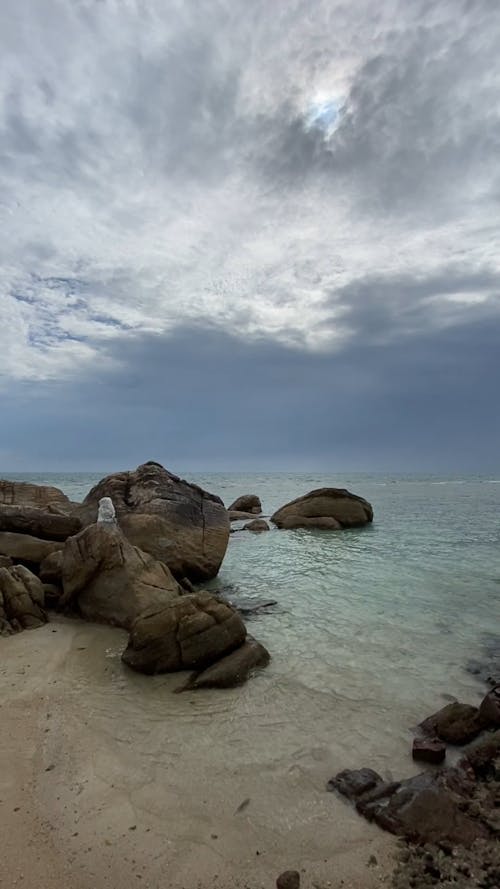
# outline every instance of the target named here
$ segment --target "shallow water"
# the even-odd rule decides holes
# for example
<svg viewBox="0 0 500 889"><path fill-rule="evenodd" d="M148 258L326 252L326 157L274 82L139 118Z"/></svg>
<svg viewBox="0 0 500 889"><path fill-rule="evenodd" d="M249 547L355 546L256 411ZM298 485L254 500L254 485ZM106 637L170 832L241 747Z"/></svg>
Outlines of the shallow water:
<svg viewBox="0 0 500 889"><path fill-rule="evenodd" d="M251 619L251 631L270 648L272 666L241 691L215 695L211 693L198 696L190 706L203 718L220 707L230 714L242 710L248 719L262 710L269 714L263 744L268 758L273 734L280 736L276 756L295 756L297 736L337 750L335 759L349 766L358 763L392 764L411 769L407 753L410 726L444 702L446 694L476 701L483 687L464 669L469 658L480 659L484 638L500 627L500 481L481 477L445 478L410 476L255 474L249 476L213 474L189 478L221 496L227 505L241 493L251 492L260 495L266 515L287 501L311 489L327 485L345 486L367 498L375 508L375 524L363 529L340 532L308 531L233 534L219 577L209 587L232 587L245 596L278 600L276 611ZM73 499L81 499L100 475L24 476L25 480L57 484ZM140 683L145 715L155 718L146 697L156 697L150 680ZM181 714L185 699L176 697L170 704ZM265 755L256 743L255 756Z"/></svg>

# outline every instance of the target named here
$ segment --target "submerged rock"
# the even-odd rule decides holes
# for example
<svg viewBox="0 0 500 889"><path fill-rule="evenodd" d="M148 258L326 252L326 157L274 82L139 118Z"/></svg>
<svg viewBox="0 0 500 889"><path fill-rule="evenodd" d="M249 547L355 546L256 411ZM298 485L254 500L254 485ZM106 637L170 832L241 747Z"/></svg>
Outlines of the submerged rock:
<svg viewBox="0 0 500 889"><path fill-rule="evenodd" d="M262 511L262 507L260 499L257 495L249 494L247 495L243 495L238 498L228 507L228 511L236 511L254 514L255 515L259 515Z"/></svg>
<svg viewBox="0 0 500 889"><path fill-rule="evenodd" d="M89 493L76 512L84 525L96 522L99 501L106 496L112 499L120 527L130 542L166 564L177 577L186 577L194 582L210 579L217 574L227 547L230 528L228 514L220 498L173 475L156 462L147 462L133 471L115 473L101 480Z"/></svg>
<svg viewBox="0 0 500 889"><path fill-rule="evenodd" d="M140 672L151 674L205 667L242 645L246 637L246 630L241 618L228 604L216 599L207 593L202 592L180 597L161 607L141 614L133 624L127 648L121 658L127 665Z"/></svg>
<svg viewBox="0 0 500 889"><path fill-rule="evenodd" d="M362 526L373 521L373 508L366 500L344 489L328 488L321 488L313 491L288 503L275 512L271 519L280 529L288 529L306 527L315 527L335 530Z"/></svg>
<svg viewBox="0 0 500 889"><path fill-rule="evenodd" d="M62 558L62 579L64 593L60 600L60 605L77 607L83 616L88 619L123 627L129 629L138 615L150 607L161 608L181 594L181 589L166 565L131 544L116 525L109 523L97 523L89 526L65 543Z"/></svg>
<svg viewBox="0 0 500 889"><path fill-rule="evenodd" d="M416 738L413 743L412 752L412 758L417 761L427 762L431 764L441 764L444 760L446 756L446 746L444 742L433 738Z"/></svg>
<svg viewBox="0 0 500 889"><path fill-rule="evenodd" d="M265 647L248 635L246 641L234 651L226 655L204 670L193 675L181 690L208 688L225 688L234 687L242 684L247 680L254 669L267 666L270 660L270 655Z"/></svg>
<svg viewBox="0 0 500 889"><path fill-rule="evenodd" d="M44 607L44 593L41 581L24 566L17 565L9 568L0 568L0 632L5 635L24 629L36 628L46 623L48 619Z"/></svg>
<svg viewBox="0 0 500 889"><path fill-rule="evenodd" d="M252 532L257 533L265 532L270 530L268 523L263 519L255 519L248 523L243 526L243 530L247 530Z"/></svg>

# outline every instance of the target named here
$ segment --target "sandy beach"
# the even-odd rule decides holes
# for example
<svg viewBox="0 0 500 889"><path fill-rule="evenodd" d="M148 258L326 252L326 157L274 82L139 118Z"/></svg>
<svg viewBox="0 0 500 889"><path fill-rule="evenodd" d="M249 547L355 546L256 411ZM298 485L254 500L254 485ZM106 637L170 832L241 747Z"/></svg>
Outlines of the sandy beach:
<svg viewBox="0 0 500 889"><path fill-rule="evenodd" d="M265 734L273 719L272 703L263 693L260 712L248 711L246 723L240 712L247 689L172 695L180 676L148 678L131 674L118 660L125 632L58 617L43 628L2 640L0 727L0 827L1 833L0 886L30 889L115 889L137 885L149 889L212 887L272 887L283 869L300 869L303 887L370 889L389 883L396 840L367 824L325 788L325 779L335 767L326 748L314 748L314 728L308 750L283 727L283 749L277 757L274 740L264 761ZM240 717L234 716L236 695Z"/></svg>

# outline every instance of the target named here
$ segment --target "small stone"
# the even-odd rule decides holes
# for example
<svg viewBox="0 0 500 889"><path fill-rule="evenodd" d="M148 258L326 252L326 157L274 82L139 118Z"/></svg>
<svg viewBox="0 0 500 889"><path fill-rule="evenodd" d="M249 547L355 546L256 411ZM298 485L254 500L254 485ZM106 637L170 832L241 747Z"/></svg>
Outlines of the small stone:
<svg viewBox="0 0 500 889"><path fill-rule="evenodd" d="M446 744L438 739L424 738L416 738L413 743L412 754L413 759L417 761L421 761L433 764L439 764L444 761L446 754Z"/></svg>
<svg viewBox="0 0 500 889"><path fill-rule="evenodd" d="M45 768L46 773L47 772L51 771L55 768L55 764L51 764Z"/></svg>
<svg viewBox="0 0 500 889"><path fill-rule="evenodd" d="M368 866L376 866L378 865L378 861L375 855L371 854L368 860Z"/></svg>
<svg viewBox="0 0 500 889"><path fill-rule="evenodd" d="M277 879L276 883L277 889L299 889L300 885L300 875L298 871L294 870L290 870L282 873Z"/></svg>

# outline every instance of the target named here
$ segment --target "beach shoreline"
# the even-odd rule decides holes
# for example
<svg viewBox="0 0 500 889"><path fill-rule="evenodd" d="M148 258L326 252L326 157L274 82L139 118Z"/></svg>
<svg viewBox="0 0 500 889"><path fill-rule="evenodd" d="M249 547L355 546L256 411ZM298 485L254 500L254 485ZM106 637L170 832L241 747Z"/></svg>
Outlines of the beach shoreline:
<svg viewBox="0 0 500 889"><path fill-rule="evenodd" d="M312 757L312 769L291 762L288 775L271 776L266 764L247 763L242 750L222 770L217 738L225 719L231 720L230 709L207 715L207 692L191 707L197 715L181 729L186 743L181 755L173 757L168 750L169 722L141 708L142 677L129 678L108 642L119 648L124 632L55 616L47 626L2 640L2 701L0 725L1 773L0 831L3 838L0 865L0 887L106 889L135 885L152 889L209 887L272 887L282 870L298 868L304 887L371 889L388 884L397 842L368 824L322 787L326 766ZM157 688L169 706L185 697L169 694L179 677L163 677ZM117 684L127 684L127 701L136 700L127 718L113 704L122 701ZM249 724L249 740L260 729ZM145 737L156 737L150 745L142 743ZM206 736L203 743L196 720ZM204 749L204 761L200 763L199 750Z"/></svg>

